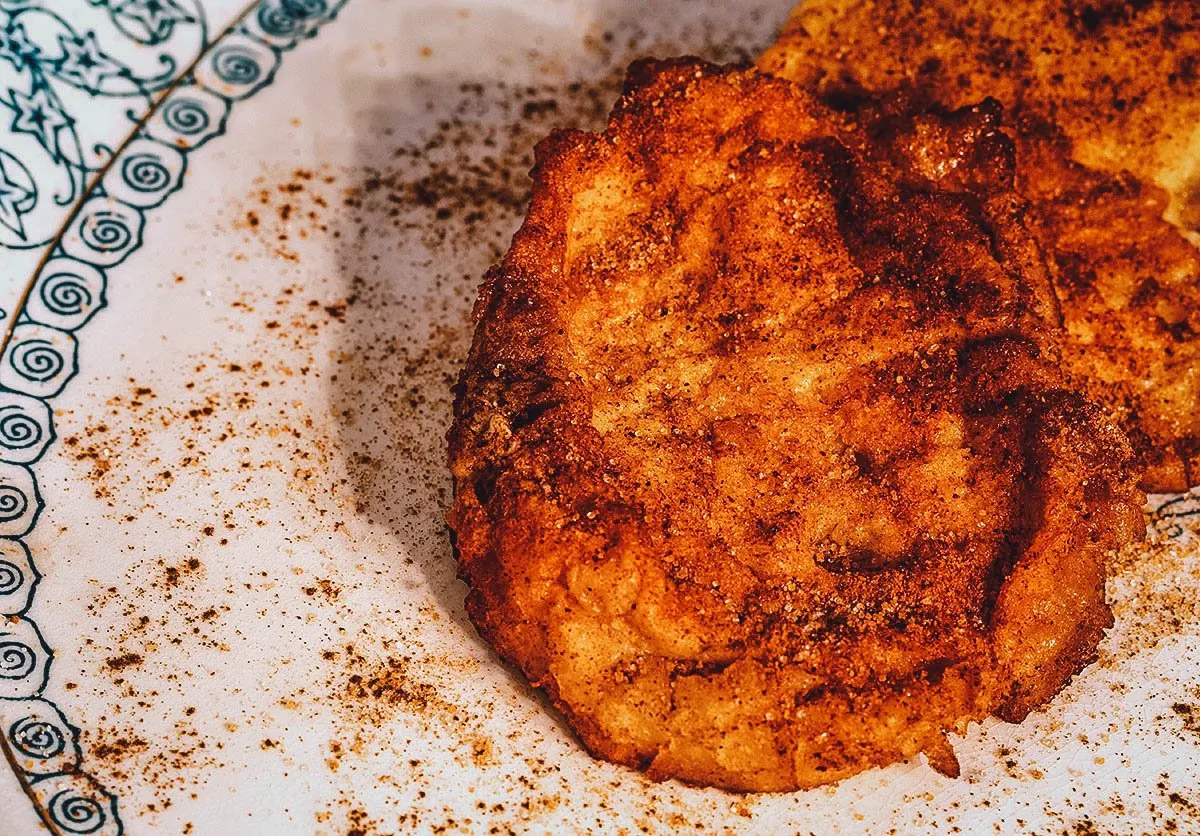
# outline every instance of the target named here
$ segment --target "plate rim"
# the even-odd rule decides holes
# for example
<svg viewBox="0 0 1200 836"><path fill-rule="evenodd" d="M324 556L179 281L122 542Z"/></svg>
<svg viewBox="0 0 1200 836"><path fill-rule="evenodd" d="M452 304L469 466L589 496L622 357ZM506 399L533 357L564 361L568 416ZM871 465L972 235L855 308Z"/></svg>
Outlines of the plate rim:
<svg viewBox="0 0 1200 836"><path fill-rule="evenodd" d="M0 337L0 594L21 605L0 608L7 623L0 631L0 673L13 684L15 696L0 695L0 751L38 816L52 834L123 834L117 791L105 787L86 771L78 730L45 694L55 656L29 614L41 576L24 540L34 529L45 504L38 491L34 467L56 440L50 401L63 391L78 369L78 332L106 303L107 274L140 247L148 213L183 186L189 155L224 132L232 107L272 84L284 54L313 37L336 18L348 0L250 0L217 35L203 44L195 58L162 90L71 206L25 284ZM195 0L196 9L205 12L204 0Z"/></svg>

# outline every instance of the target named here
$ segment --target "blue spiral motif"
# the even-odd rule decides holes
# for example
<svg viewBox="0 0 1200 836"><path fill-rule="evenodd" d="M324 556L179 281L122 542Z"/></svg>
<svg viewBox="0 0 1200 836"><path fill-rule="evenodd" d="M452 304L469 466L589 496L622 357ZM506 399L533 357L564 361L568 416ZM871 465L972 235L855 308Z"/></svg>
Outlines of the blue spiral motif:
<svg viewBox="0 0 1200 836"><path fill-rule="evenodd" d="M282 8L290 15L297 18L315 18L326 13L328 9L328 3L324 0L282 0Z"/></svg>
<svg viewBox="0 0 1200 836"><path fill-rule="evenodd" d="M67 743L62 731L53 724L34 717L28 717L13 724L9 731L9 739L16 750L28 757L40 760L49 760L65 751Z"/></svg>
<svg viewBox="0 0 1200 836"><path fill-rule="evenodd" d="M291 35L299 29L302 21L281 7L272 5L263 5L258 12L258 21L264 32L270 35L282 37Z"/></svg>
<svg viewBox="0 0 1200 836"><path fill-rule="evenodd" d="M124 181L135 190L145 193L152 193L165 188L171 183L172 177L171 173L159 158L147 153L131 154L123 160L121 170Z"/></svg>
<svg viewBox="0 0 1200 836"><path fill-rule="evenodd" d="M103 805L94 799L78 794L75 790L67 789L59 792L52 798L47 806L47 810L52 822L66 832L78 834L94 833L104 825L107 816Z"/></svg>
<svg viewBox="0 0 1200 836"><path fill-rule="evenodd" d="M24 515L28 508L28 499L22 491L12 485L0 485L0 523L7 522L18 519Z"/></svg>
<svg viewBox="0 0 1200 836"><path fill-rule="evenodd" d="M42 279L39 292L41 300L49 311L60 316L73 316L82 313L85 309L90 308L95 301L91 290L76 276L70 273L58 273Z"/></svg>
<svg viewBox="0 0 1200 836"><path fill-rule="evenodd" d="M19 680L29 676L36 667L37 661L35 652L28 646L18 641L8 640L10 641L0 641L0 679Z"/></svg>
<svg viewBox="0 0 1200 836"><path fill-rule="evenodd" d="M275 6L261 6L258 13L258 21L263 30L269 35L281 37L292 35L300 28L302 20L288 13L285 9Z"/></svg>
<svg viewBox="0 0 1200 836"><path fill-rule="evenodd" d="M214 70L219 78L226 83L234 85L250 85L259 80L262 75L262 68L259 63L259 56L249 49L235 45L229 45L216 50L212 62Z"/></svg>
<svg viewBox="0 0 1200 836"><path fill-rule="evenodd" d="M264 32L270 35L283 37L296 33L305 21L319 16L327 12L327 3L323 0L282 0L279 5L272 3L262 5L258 12L258 21Z"/></svg>
<svg viewBox="0 0 1200 836"><path fill-rule="evenodd" d="M0 560L0 595L5 595L10 594L21 588L24 581L24 574L22 568L6 560Z"/></svg>
<svg viewBox="0 0 1200 836"><path fill-rule="evenodd" d="M43 428L37 420L22 411L17 407L0 408L0 446L13 450L27 449L35 446L41 442L43 437Z"/></svg>
<svg viewBox="0 0 1200 836"><path fill-rule="evenodd" d="M121 250L129 246L133 240L133 234L123 216L115 211L99 210L88 216L81 229L81 237L85 244L100 252L112 252Z"/></svg>
<svg viewBox="0 0 1200 836"><path fill-rule="evenodd" d="M208 129L211 123L211 119L207 111L202 104L194 100L180 97L172 99L165 104L161 112L163 121L168 128L182 135L189 136L201 133Z"/></svg>
<svg viewBox="0 0 1200 836"><path fill-rule="evenodd" d="M15 346L11 354L11 363L16 371L29 380L43 382L51 380L63 371L66 362L60 351L47 339L31 339Z"/></svg>

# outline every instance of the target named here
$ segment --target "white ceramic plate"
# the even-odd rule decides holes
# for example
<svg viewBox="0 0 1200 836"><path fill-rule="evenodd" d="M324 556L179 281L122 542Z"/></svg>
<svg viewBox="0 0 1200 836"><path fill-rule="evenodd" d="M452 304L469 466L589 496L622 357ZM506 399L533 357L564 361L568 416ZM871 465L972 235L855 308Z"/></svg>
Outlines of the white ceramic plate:
<svg viewBox="0 0 1200 836"><path fill-rule="evenodd" d="M1157 498L1153 544L1114 560L1111 593L1119 617L1100 658L1045 710L1019 726L989 723L958 743L965 777L945 780L918 762L875 771L818 792L755 797L660 784L588 757L538 696L500 664L467 624L442 519L450 488L442 457L451 381L468 343L467 316L479 276L502 252L519 219L531 144L555 124L595 125L616 94L614 70L642 53L746 57L767 44L789 3L631 2L611 0L411 2L372 0L0 0L0 14L0 424L0 636L0 833L253 833L818 831L1147 831L1200 829L1200 589L1190 498Z"/></svg>

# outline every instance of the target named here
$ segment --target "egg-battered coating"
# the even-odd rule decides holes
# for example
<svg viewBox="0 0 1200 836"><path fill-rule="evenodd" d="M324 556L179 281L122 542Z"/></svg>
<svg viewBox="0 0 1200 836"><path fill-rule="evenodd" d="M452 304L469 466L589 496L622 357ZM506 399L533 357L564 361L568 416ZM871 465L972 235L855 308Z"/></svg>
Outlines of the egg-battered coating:
<svg viewBox="0 0 1200 836"><path fill-rule="evenodd" d="M552 699L593 754L665 777L740 790L786 790L817 785L921 754L941 773L957 774L957 761L946 735L991 714L1017 721L1050 698L1090 659L1111 616L1104 600L1103 552L1141 535L1141 502L1123 434L1061 381L1053 351L1059 314L1040 253L1020 220L1025 207L1012 191L1012 146L991 106L890 126L887 113L843 118L792 84L762 75L685 60L638 64L603 133L558 133L538 146L532 205L507 257L487 275L476 306L476 334L459 386L449 444L456 493L449 516L471 619L486 639Z"/></svg>
<svg viewBox="0 0 1200 836"><path fill-rule="evenodd" d="M1007 107L1057 124L1074 145L1074 157L1086 166L1114 174L1128 171L1145 182L1157 184L1173 197L1172 217L1190 229L1200 229L1200 4L1192 0L1022 0L1013 3L988 0L803 0L792 13L779 39L757 62L761 69L799 82L812 89L850 84L875 92L913 84L945 106L957 109L993 96Z"/></svg>
<svg viewBox="0 0 1200 836"><path fill-rule="evenodd" d="M1017 189L1031 204L1030 226L1046 253L1066 324L1063 358L1072 386L1106 409L1128 434L1146 490L1179 491L1200 484L1200 259L1200 234L1185 231L1200 228L1200 4L1189 0L1029 0L1017 3L939 0L808 0L796 8L779 40L758 61L760 69L797 82L840 107L855 109L863 96L921 98L943 107L958 107L994 96L1008 109L1017 145Z"/></svg>

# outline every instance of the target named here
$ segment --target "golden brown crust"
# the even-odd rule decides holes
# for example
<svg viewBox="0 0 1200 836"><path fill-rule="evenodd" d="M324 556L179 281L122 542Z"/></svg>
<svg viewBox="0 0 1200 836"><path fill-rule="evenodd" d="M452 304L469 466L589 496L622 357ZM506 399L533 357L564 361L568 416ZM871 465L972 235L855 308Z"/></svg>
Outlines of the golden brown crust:
<svg viewBox="0 0 1200 836"><path fill-rule="evenodd" d="M1165 201L1161 191L1129 176L1109 176L1070 161L1066 145L1051 128L1026 118L1018 125L1018 188L1033 206L1028 223L1044 248L1064 316L1063 363L1074 387L1107 410L1128 433L1145 490L1182 491L1200 483L1200 251L1161 217Z"/></svg>
<svg viewBox="0 0 1200 836"><path fill-rule="evenodd" d="M1190 219L1189 172L1200 159L1200 5L1187 0L1145 0L1134 4L1073 0L1041 0L1010 4L955 0L813 0L798 7L780 40L760 58L759 66L854 107L853 92L890 96L897 90L953 107L991 95L1014 111L1018 191L1031 202L1030 226L1047 254L1067 329L1062 358L1073 386L1109 412L1128 433L1146 490L1175 492L1200 483L1200 250L1163 217L1168 197L1149 181L1174 191L1176 218Z"/></svg>
<svg viewBox="0 0 1200 836"><path fill-rule="evenodd" d="M539 145L532 206L509 254L486 278L476 309L477 332L459 387L449 445L456 495L450 515L471 618L495 648L549 694L591 751L651 774L742 790L783 790L820 784L924 752L933 767L952 775L958 768L946 735L994 712L1015 719L1050 698L1090 657L1111 616L1104 602L1102 553L1139 534L1141 496L1133 485L1126 442L1095 408L1061 386L1050 349L1058 311L1011 187L1012 151L992 106L896 124L890 114L838 115L787 82L692 61L638 64L604 134L560 133Z"/></svg>
<svg viewBox="0 0 1200 836"><path fill-rule="evenodd" d="M1085 165L1114 174L1127 171L1168 191L1175 201L1175 218L1194 228L1200 227L1200 4L1187 0L1026 0L1017 3L986 0L805 0L797 6L778 41L757 63L761 69L799 82L812 89L851 82L871 91L914 85L947 107L958 108L991 97L1031 115L1057 123L1075 145L1076 158Z"/></svg>

